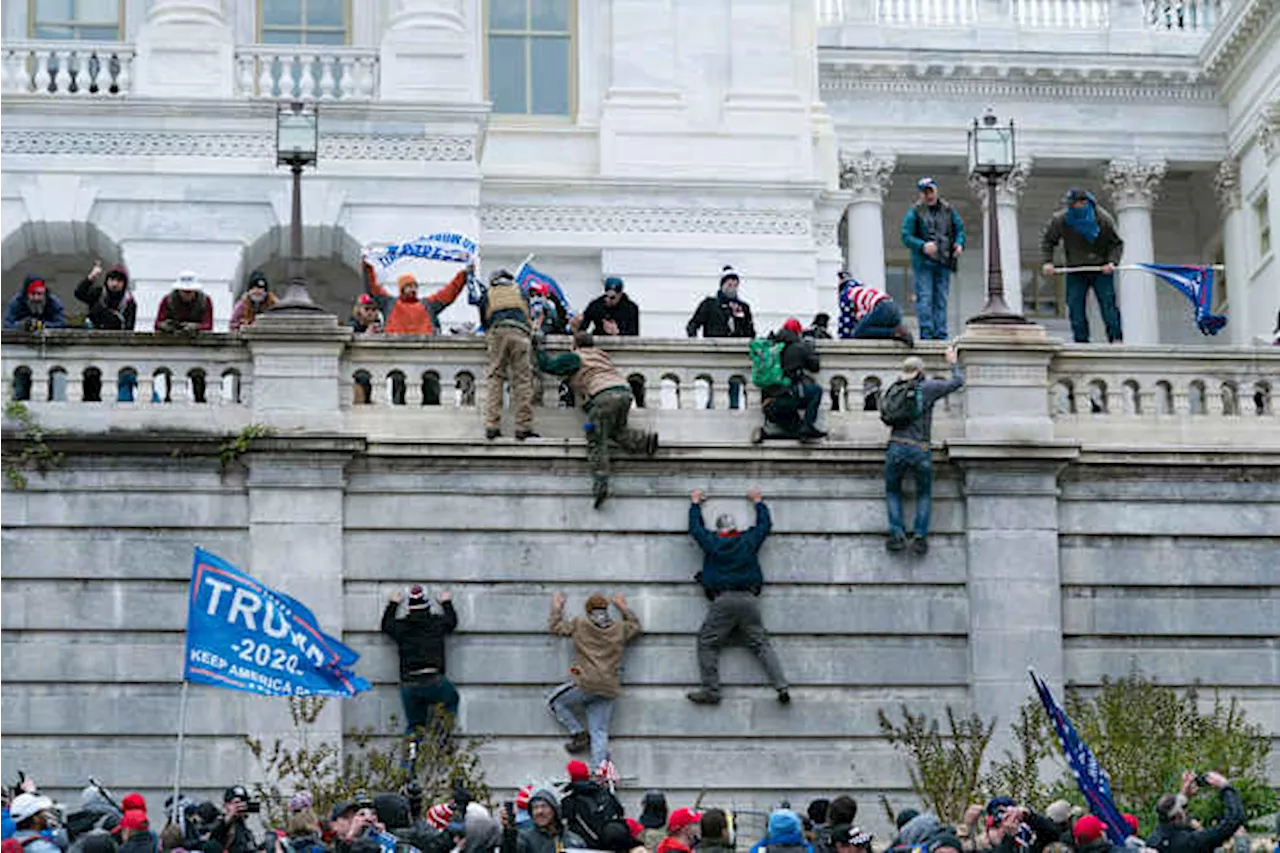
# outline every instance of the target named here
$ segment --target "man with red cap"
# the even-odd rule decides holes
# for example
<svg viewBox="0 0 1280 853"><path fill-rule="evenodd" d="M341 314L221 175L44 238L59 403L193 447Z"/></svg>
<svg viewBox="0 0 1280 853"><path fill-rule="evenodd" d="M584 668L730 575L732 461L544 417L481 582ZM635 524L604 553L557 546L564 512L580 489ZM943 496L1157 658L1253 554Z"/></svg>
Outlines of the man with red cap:
<svg viewBox="0 0 1280 853"><path fill-rule="evenodd" d="M66 323L63 305L56 295L49 293L45 281L39 276L27 275L24 280L22 290L13 297L7 307L3 324L4 330L38 331L45 328L66 328Z"/></svg>
<svg viewBox="0 0 1280 853"><path fill-rule="evenodd" d="M396 619L397 610L404 598L403 591L397 590L390 595L381 620L381 631L397 643L400 663L401 695L406 718L406 733L412 737L410 754L416 754L416 745L434 720L438 708L442 706L450 717L456 714L460 698L454 685L446 676L445 637L456 629L458 621L448 590L437 595L441 613L433 612L423 587L416 583L410 588L406 617Z"/></svg>
<svg viewBox="0 0 1280 853"><path fill-rule="evenodd" d="M784 382L770 385L761 389L766 420L784 431L801 439L825 438L826 433L816 427L816 423L822 399L822 389L810 376L821 368L813 341L802 337L802 327L797 318L789 318L778 331L770 335L770 341L783 343L780 359Z"/></svg>
<svg viewBox="0 0 1280 853"><path fill-rule="evenodd" d="M654 853L692 853L693 848L699 839L701 814L690 808L680 808L673 811L669 816L667 826L668 835L660 843Z"/></svg>
<svg viewBox="0 0 1280 853"><path fill-rule="evenodd" d="M590 770L584 762L575 759L565 766L570 779L561 802L561 813L566 830L579 836L586 842L585 847L593 849L610 849L605 840L626 833L624 809L616 797L608 788L592 779Z"/></svg>

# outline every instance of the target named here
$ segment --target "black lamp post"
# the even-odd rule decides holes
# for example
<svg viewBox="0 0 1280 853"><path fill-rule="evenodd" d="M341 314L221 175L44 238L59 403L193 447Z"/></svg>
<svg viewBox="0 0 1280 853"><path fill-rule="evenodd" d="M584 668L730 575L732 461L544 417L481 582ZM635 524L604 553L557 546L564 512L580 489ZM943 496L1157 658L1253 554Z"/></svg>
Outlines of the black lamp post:
<svg viewBox="0 0 1280 853"><path fill-rule="evenodd" d="M966 322L974 324L1018 324L1026 322L1025 318L1012 312L1004 298L1004 288L1001 264L996 193L999 180L1012 172L1016 165L1013 121L1001 126L993 111L988 109L981 119L975 119L969 134L969 174L985 179L987 190L987 300L981 312Z"/></svg>
<svg viewBox="0 0 1280 853"><path fill-rule="evenodd" d="M304 273L302 252L301 174L304 166L316 164L318 156L318 109L315 103L293 102L280 104L277 109L277 165L289 165L292 175L292 219L290 227L290 252L287 269L288 285L283 298L273 306L272 311L310 312L323 312L323 308L313 302L308 291Z"/></svg>

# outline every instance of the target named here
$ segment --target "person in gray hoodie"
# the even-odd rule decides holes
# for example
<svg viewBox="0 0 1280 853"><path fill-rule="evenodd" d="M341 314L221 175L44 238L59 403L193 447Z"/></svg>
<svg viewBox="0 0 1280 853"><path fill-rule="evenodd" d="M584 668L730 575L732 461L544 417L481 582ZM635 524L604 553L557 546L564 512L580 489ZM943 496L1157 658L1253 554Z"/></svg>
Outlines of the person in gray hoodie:
<svg viewBox="0 0 1280 853"><path fill-rule="evenodd" d="M544 788L536 791L530 796L529 807L531 822L522 829L517 829L514 823L508 821L505 810L502 815L503 829L501 853L559 853L567 848L585 848L588 844L581 838L564 827L559 800L553 791Z"/></svg>

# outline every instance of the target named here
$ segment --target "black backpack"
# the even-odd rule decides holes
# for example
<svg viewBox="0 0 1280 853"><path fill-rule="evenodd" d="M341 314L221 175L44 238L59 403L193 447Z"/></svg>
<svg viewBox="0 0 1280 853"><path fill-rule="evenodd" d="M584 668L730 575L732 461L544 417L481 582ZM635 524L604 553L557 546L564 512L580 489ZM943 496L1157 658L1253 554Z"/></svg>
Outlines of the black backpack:
<svg viewBox="0 0 1280 853"><path fill-rule="evenodd" d="M919 376L908 379L900 379L892 383L880 396L879 409L882 422L891 427L904 427L923 415L922 380Z"/></svg>
<svg viewBox="0 0 1280 853"><path fill-rule="evenodd" d="M603 849L601 842L610 831L610 824L622 824L625 832L624 810L617 798L602 785L593 784L578 787L562 801L563 818L567 829L580 835L590 848Z"/></svg>

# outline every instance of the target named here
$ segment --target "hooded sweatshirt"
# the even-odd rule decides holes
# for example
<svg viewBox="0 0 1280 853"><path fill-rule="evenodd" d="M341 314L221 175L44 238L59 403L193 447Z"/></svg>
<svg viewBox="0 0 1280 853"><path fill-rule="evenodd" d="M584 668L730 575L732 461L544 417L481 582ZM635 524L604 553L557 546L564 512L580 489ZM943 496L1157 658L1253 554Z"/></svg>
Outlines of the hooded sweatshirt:
<svg viewBox="0 0 1280 853"><path fill-rule="evenodd" d="M763 584L763 578L757 554L771 530L771 514L766 504L761 501L756 504L756 525L744 532L734 531L727 534L714 534L705 527L701 507L697 504L691 504L689 512L689 532L704 551L703 567L698 578L708 596L714 598L715 594L728 591L749 591L758 594Z"/></svg>
<svg viewBox="0 0 1280 853"><path fill-rule="evenodd" d="M622 692L620 678L621 662L625 645L640 634L642 629L638 618L629 610L621 611L621 620L613 620L604 628L586 618L576 617L571 620L564 620L562 607L553 609L549 619L549 629L551 633L572 638L575 649L575 659L569 670L576 685L584 692L607 698L614 698Z"/></svg>
<svg viewBox="0 0 1280 853"><path fill-rule="evenodd" d="M3 329L21 329L27 320L33 318L43 323L46 328L66 328L64 307L58 297L50 291L46 285L44 302L39 315L35 314L27 298L27 288L33 281L43 281L39 276L27 275L21 289L12 299L7 306L3 323Z"/></svg>
<svg viewBox="0 0 1280 853"><path fill-rule="evenodd" d="M99 283L87 277L79 283L74 293L75 298L89 306L87 318L92 328L110 330L134 330L136 321L136 303L129 289L129 277L123 265L116 265L109 269ZM124 289L117 292L106 287L106 278L117 277L123 279L125 283Z"/></svg>
<svg viewBox="0 0 1280 853"><path fill-rule="evenodd" d="M502 853L559 853L567 848L586 848L586 844L579 836L565 829L563 825L559 800L552 790L546 789L539 789L530 796L530 809L537 800L547 803L552 809L555 815L554 823L544 829L531 822L524 827L517 830L514 826L505 828L502 843Z"/></svg>
<svg viewBox="0 0 1280 853"><path fill-rule="evenodd" d="M770 814L766 837L751 848L751 853L798 853L803 850L812 853L813 847L804 839L802 821L797 813L788 809L780 809Z"/></svg>
<svg viewBox="0 0 1280 853"><path fill-rule="evenodd" d="M467 805L464 822L466 834L466 853L487 853L500 846L502 833L500 826L482 805L473 802Z"/></svg>

